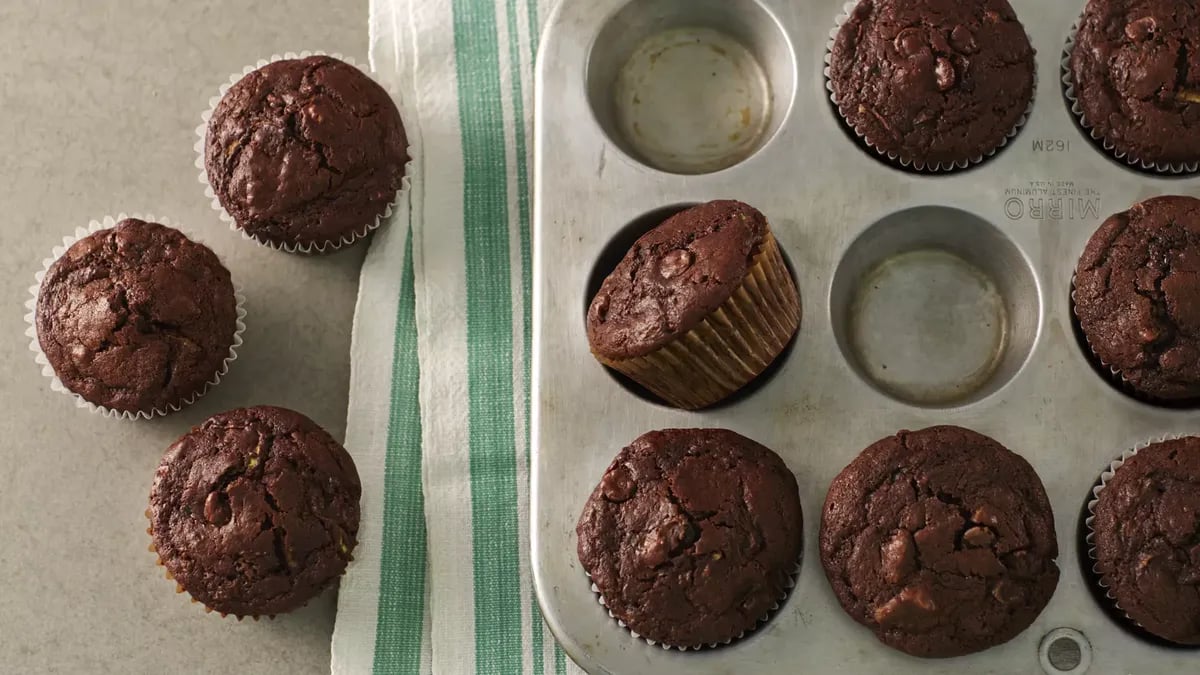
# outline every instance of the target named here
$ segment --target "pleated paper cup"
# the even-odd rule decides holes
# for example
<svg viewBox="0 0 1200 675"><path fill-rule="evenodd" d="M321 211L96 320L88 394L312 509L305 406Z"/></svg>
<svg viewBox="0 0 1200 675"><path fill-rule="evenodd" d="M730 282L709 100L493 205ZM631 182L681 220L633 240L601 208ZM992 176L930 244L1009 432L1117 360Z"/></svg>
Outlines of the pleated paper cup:
<svg viewBox="0 0 1200 675"><path fill-rule="evenodd" d="M1102 148L1105 153L1117 160L1141 171L1166 176L1180 176L1200 172L1200 161L1171 163L1143 159L1118 148L1110 140L1097 130L1095 126L1087 117L1080 102L1071 62L1083 16L1072 25L1063 53L1061 63L1061 78L1064 94L1073 115L1095 144Z"/></svg>
<svg viewBox="0 0 1200 675"><path fill-rule="evenodd" d="M192 404L218 385L228 372L232 363L237 359L237 350L243 343L243 334L245 330L245 298L235 284L236 319L235 330L229 350L220 367L200 390L168 406L145 411L122 411L108 408L91 402L68 388L57 375L41 347L37 327L37 305L43 281L53 264L77 242L99 231L110 229L123 220L131 218L159 224L181 230L168 219L148 214L120 214L90 221L87 227L79 227L70 235L63 237L62 244L53 248L50 256L42 261L42 267L34 276L35 282L29 289L29 297L25 304L27 312L24 318L27 325L25 333L30 340L29 347L44 376L49 380L51 389L74 397L77 406L113 419L133 420L160 417L180 410ZM184 233L192 241L203 246L203 242Z"/></svg>
<svg viewBox="0 0 1200 675"><path fill-rule="evenodd" d="M701 409L718 403L754 380L784 351L799 327L802 313L800 297L774 236L768 231L741 284L724 303L689 331L647 355L617 360L596 356L603 364L627 376L673 406L685 409Z"/></svg>
<svg viewBox="0 0 1200 675"><path fill-rule="evenodd" d="M831 72L832 52L838 35L843 25L851 16L859 2L848 2L843 7L843 12L836 18L835 27L829 32L829 39L824 57L824 71L825 87L829 97L840 118L856 137L859 143L873 151L889 164L901 169L918 173L938 174L964 170L983 163L993 157L1018 135L1027 122L1037 99L1038 87L1038 74L1035 66L1033 85L1030 102L1014 126L996 147L975 157L959 160L950 163L940 162L929 162L919 158L902 157L899 153L886 150L871 139L866 129L851 123L834 90ZM1033 41L1030 36L1029 41L1032 46Z"/></svg>
<svg viewBox="0 0 1200 675"><path fill-rule="evenodd" d="M195 130L197 138L193 148L196 154L195 166L199 172L199 181L204 187L204 193L221 220L245 239L276 250L303 255L328 254L354 244L382 226L391 216L396 205L406 199L411 186L415 153L415 117L411 116L399 91L377 80L369 69L360 65L353 59L337 53L327 53L320 51L303 51L298 53L289 52L262 59L232 74L218 87L218 94L210 99L208 108L200 115L202 122ZM205 145L210 121L217 107L231 87L247 75L272 63L284 60L304 59L310 56L327 56L344 62L358 69L383 87L397 107L409 144L406 151L408 159L399 190L378 216L337 240L303 244L274 242L254 235L239 227L235 219L222 205L208 177L205 161Z"/></svg>

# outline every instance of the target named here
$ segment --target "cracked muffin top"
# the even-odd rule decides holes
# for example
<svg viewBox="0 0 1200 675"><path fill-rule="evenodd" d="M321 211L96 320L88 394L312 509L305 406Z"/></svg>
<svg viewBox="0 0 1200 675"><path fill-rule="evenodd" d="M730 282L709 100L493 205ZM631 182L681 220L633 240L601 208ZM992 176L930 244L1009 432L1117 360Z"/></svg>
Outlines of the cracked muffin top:
<svg viewBox="0 0 1200 675"><path fill-rule="evenodd" d="M1073 298L1075 314L1092 352L1106 367L1114 370L1139 395L1165 401L1185 401L1200 398L1200 200L1183 196L1167 196L1144 201L1107 219L1091 238L1080 259L1075 274Z"/></svg>
<svg viewBox="0 0 1200 675"><path fill-rule="evenodd" d="M36 308L37 337L44 355L66 388L94 404L122 412L163 411L201 392L223 367L236 335L236 299L230 275L211 250L172 228L129 218L108 229L100 230L76 242L50 267L41 285Z"/></svg>
<svg viewBox="0 0 1200 675"><path fill-rule="evenodd" d="M645 356L692 329L729 299L745 278L768 233L767 219L756 209L739 201L717 200L681 211L639 238L603 284L590 304L587 316L587 332L592 351L603 359L622 360Z"/></svg>
<svg viewBox="0 0 1200 675"><path fill-rule="evenodd" d="M1059 579L1057 542L1050 504L1041 481L1027 461L986 436L959 427L941 426L914 432L903 431L869 446L834 479L824 505L820 536L821 560L831 586L846 612L889 646L918 657L951 657L979 651L1012 639L1031 624L1051 598Z"/></svg>
<svg viewBox="0 0 1200 675"><path fill-rule="evenodd" d="M155 550L169 573L192 597L214 611L241 616L275 615L297 609L335 582L345 569L357 542L361 488L353 459L337 441L307 417L287 409L263 406L222 412L193 429L167 450L156 472L148 511Z"/></svg>
<svg viewBox="0 0 1200 675"><path fill-rule="evenodd" d="M205 144L205 166L208 178L222 206L247 234L271 244L323 247L364 232L394 199L406 171L408 141L398 110L387 92L358 68L328 56L313 56L302 59L276 61L246 75L229 89L216 108L209 123Z"/></svg>
<svg viewBox="0 0 1200 675"><path fill-rule="evenodd" d="M1119 468L1101 491L1092 510L1095 517L1092 525L1098 572L1120 609L1141 626L1155 635L1180 644L1200 645L1200 438L1187 437L1153 444L1139 451Z"/></svg>
<svg viewBox="0 0 1200 675"><path fill-rule="evenodd" d="M803 540L802 515L796 480L781 458L767 448L732 431L709 429L669 429L644 434L618 454L587 502L577 525L578 557L611 612L642 637L671 646L692 647L727 642L756 627L785 595L799 559Z"/></svg>
<svg viewBox="0 0 1200 675"><path fill-rule="evenodd" d="M1200 4L1193 0L1091 0L1084 11L1069 62L1077 99L1089 125L1120 152L1137 161L1153 163L1190 163L1200 161Z"/></svg>
<svg viewBox="0 0 1200 675"><path fill-rule="evenodd" d="M1031 103L1035 85L1035 51L1008 0L861 0L839 30L831 50L829 77L841 116L873 147L903 160L923 164L951 165L975 160L998 148L1016 127Z"/></svg>

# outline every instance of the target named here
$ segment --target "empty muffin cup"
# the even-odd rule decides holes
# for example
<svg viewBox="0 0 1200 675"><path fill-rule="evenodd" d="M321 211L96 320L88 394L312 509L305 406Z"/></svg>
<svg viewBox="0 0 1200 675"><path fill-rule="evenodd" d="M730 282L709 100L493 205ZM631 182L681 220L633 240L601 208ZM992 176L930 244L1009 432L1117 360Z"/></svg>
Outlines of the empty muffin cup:
<svg viewBox="0 0 1200 675"><path fill-rule="evenodd" d="M640 0L628 4L605 23L592 47L586 73L588 100L598 123L616 147L640 162L663 171L678 174L700 174L718 171L742 162L762 148L781 126L790 106L797 82L791 45L775 17L756 0Z"/></svg>

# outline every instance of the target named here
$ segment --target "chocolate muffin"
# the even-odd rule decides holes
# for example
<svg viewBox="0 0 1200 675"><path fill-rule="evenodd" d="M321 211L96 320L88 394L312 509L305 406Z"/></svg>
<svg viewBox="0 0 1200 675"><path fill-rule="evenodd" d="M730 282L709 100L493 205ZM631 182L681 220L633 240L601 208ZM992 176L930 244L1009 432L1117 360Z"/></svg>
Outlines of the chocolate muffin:
<svg viewBox="0 0 1200 675"><path fill-rule="evenodd" d="M577 525L578 557L610 612L633 632L651 641L679 648L695 648L727 642L756 627L787 593L801 553L803 536L801 505L794 476L774 451L728 430L672 429L646 433L619 453L588 500Z"/></svg>
<svg viewBox="0 0 1200 675"><path fill-rule="evenodd" d="M70 391L97 406L124 413L162 413L195 399L224 369L237 333L237 303L230 275L210 249L168 226L127 218L111 228L99 230L76 242L52 264L40 285L35 316L38 344L59 380Z"/></svg>
<svg viewBox="0 0 1200 675"><path fill-rule="evenodd" d="M213 611L240 616L278 615L299 608L338 580L352 556L359 524L360 481L352 458L339 443L306 416L283 408L261 406L224 412L209 419L169 447L156 472L148 513L155 550L169 574L187 593Z"/></svg>
<svg viewBox="0 0 1200 675"><path fill-rule="evenodd" d="M845 121L866 144L903 166L923 170L947 170L976 162L1003 146L1023 121L1035 90L1035 51L1008 0L861 0L840 28L831 49L828 74L835 104Z"/></svg>
<svg viewBox="0 0 1200 675"><path fill-rule="evenodd" d="M674 406L693 410L717 403L755 379L777 358L797 331L800 323L800 297L763 213L740 201L712 201L680 212L640 238L602 284L587 312L587 332L592 351L600 362L625 374Z"/></svg>
<svg viewBox="0 0 1200 675"><path fill-rule="evenodd" d="M363 236L394 200L406 172L408 142L400 114L387 92L357 68L326 55L277 61L248 74L231 87L218 104L210 120L205 141L205 163L208 179L222 207L232 216L238 227L259 241L278 246L326 251Z"/></svg>
<svg viewBox="0 0 1200 675"><path fill-rule="evenodd" d="M1189 437L1152 444L1124 461L1098 492L1096 501L1090 506L1093 516L1090 522L1094 547L1091 552L1103 585L1120 610L1141 627L1159 637L1179 644L1200 645L1200 438Z"/></svg>
<svg viewBox="0 0 1200 675"><path fill-rule="evenodd" d="M1119 157L1148 168L1152 166L1196 169L1200 159L1200 5L1194 0L1091 0L1083 12L1070 54L1068 74L1077 110L1085 127Z"/></svg>
<svg viewBox="0 0 1200 675"><path fill-rule="evenodd" d="M1095 358L1115 375L1135 395L1151 401L1188 401L1200 397L1200 200L1180 195L1150 199L1107 219L1089 241L1079 261L1075 274L1073 295L1074 314Z"/></svg>
<svg viewBox="0 0 1200 675"><path fill-rule="evenodd" d="M1026 461L988 437L966 429L943 425L915 432L904 431L871 445L835 478L825 501L820 534L821 559L831 586L846 612L890 647L919 657L949 657L972 653L1006 642L1028 627L1048 603L1058 583L1057 543L1050 504L1040 479Z"/></svg>

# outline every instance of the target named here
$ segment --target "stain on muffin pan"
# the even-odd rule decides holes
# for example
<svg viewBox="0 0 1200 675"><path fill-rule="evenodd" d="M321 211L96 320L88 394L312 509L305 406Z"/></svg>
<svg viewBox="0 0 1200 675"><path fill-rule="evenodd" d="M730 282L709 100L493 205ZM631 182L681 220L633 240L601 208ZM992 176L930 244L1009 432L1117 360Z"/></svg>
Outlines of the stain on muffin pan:
<svg viewBox="0 0 1200 675"><path fill-rule="evenodd" d="M1200 197L1200 184L1131 172L1097 153L1060 96L1037 96L1021 131L998 153L968 170L934 176L896 169L862 151L831 112L823 60L844 3L807 0L565 0L550 18L539 53L535 137L531 456L531 562L536 592L548 625L565 650L589 672L718 673L835 672L951 675L964 672L1185 672L1194 669L1194 654L1145 642L1099 611L1078 564L1079 497L1091 488L1097 467L1144 438L1195 432L1196 413L1147 405L1118 392L1089 364L1073 334L1071 277L1088 240L1108 216L1164 193ZM1056 518L1062 578L1054 597L1030 627L1003 645L951 660L920 660L890 651L842 611L826 579L811 568L801 572L787 604L759 631L731 645L695 653L668 652L632 639L598 606L576 554L575 518L613 455L641 433L664 428L728 428L773 448L795 473L804 510L817 514L835 476L864 447L899 430L960 425L1019 449L1043 482ZM804 305L799 333L776 369L721 406L694 412L653 404L617 380L592 357L583 311L635 238L683 207L719 199L737 199L762 211L786 254ZM1009 0L1036 51L1036 73L1061 73L1062 48L1086 1ZM805 550L817 550L817 527L807 524ZM715 137L728 143L713 153L694 152Z"/></svg>

